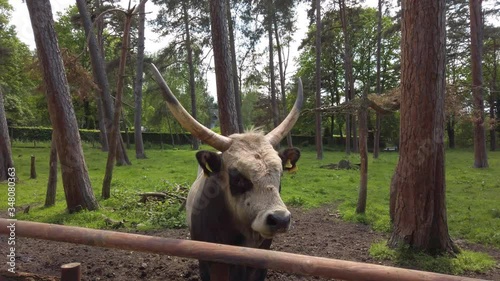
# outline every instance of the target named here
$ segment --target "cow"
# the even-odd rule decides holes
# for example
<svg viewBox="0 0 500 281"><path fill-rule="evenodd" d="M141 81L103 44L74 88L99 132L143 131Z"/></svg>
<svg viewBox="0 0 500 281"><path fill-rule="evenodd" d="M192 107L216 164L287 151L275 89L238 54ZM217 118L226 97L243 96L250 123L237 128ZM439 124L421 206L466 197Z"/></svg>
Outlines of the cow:
<svg viewBox="0 0 500 281"><path fill-rule="evenodd" d="M186 203L187 222L192 240L265 249L269 249L273 238L278 234L287 232L291 223L291 214L280 197L281 185L281 178L283 171L294 171L301 152L296 148L288 148L279 153L274 149L292 128L298 118L303 101L302 84L299 78L298 94L293 108L281 124L267 134L255 129L239 134L227 136L219 135L197 122L182 106L173 95L159 72L153 65L153 75L160 88L169 109L182 126L202 141L221 152L207 151L200 151L195 154L199 165L198 175L189 192ZM199 260L200 277L203 281L212 280L252 281L265 280L267 273L267 269L258 269L237 265L229 265Z"/></svg>

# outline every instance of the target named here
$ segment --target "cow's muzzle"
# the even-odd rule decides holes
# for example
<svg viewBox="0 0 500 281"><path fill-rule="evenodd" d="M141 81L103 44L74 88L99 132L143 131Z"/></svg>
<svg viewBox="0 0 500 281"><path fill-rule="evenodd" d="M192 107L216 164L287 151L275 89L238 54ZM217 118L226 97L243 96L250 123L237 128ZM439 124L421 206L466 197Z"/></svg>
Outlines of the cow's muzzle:
<svg viewBox="0 0 500 281"><path fill-rule="evenodd" d="M269 229L272 233L281 233L285 232L289 229L291 220L291 215L289 211L287 210L277 210L267 215L266 220L266 224Z"/></svg>

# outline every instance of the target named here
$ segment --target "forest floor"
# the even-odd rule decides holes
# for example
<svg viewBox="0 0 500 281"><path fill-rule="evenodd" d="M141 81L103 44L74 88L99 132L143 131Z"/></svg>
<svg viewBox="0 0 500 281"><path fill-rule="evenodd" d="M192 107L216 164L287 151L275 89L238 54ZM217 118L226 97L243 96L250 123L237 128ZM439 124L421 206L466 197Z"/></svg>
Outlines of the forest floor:
<svg viewBox="0 0 500 281"><path fill-rule="evenodd" d="M199 280L197 265L195 260L152 254L109 249L24 238L17 238L16 249L16 271L21 272L28 272L33 274L29 277L14 277L9 275L4 268L0 268L0 280L28 280L32 281L49 280L57 280L60 273L60 265L79 261L82 265L82 280L188 280L192 281ZM371 244L388 239L388 234L373 231L369 226L342 221L332 206L326 205L321 207L308 210L296 208L291 208L293 219L292 229L288 233L276 238L273 242L272 250L288 252L346 260L394 266L392 262L375 260L368 254ZM496 267L484 274L469 272L463 275L476 278L491 280L500 280L500 249L473 244L458 240L457 245L463 249L488 253L496 260ZM184 239L190 238L187 229L166 229L159 231L142 231L137 233L164 237ZM269 270L267 280L326 280L316 277L307 277ZM0 236L0 245L6 245L5 237Z"/></svg>

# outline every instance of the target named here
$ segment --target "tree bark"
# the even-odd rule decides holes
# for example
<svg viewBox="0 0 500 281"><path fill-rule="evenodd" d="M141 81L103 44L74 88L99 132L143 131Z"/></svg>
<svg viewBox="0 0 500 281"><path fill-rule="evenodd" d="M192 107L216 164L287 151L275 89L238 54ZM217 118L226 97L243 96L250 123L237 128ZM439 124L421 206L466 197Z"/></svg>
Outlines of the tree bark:
<svg viewBox="0 0 500 281"><path fill-rule="evenodd" d="M76 119L70 95L69 88L54 28L51 6L49 0L26 0L33 29L38 56L42 66L44 79L47 90L46 94L50 118L57 137L56 142L59 158L61 165L62 179L69 213L83 209L94 210L98 208L98 204L92 190L84 157Z"/></svg>
<svg viewBox="0 0 500 281"><path fill-rule="evenodd" d="M57 182L57 173L58 169L57 166L58 161L57 160L57 155L56 140L55 131L53 131L52 134L51 148L50 153L49 168L49 172L47 188L45 203L44 207L49 207L55 205L56 198Z"/></svg>
<svg viewBox="0 0 500 281"><path fill-rule="evenodd" d="M381 81L381 39L382 31L381 33L382 27L382 12L383 0L378 0L378 5L377 34L376 69L376 86L377 94L380 95L382 94ZM376 159L379 157L380 145L381 117L382 117L380 113L376 111L376 117L374 135L373 158Z"/></svg>
<svg viewBox="0 0 500 281"><path fill-rule="evenodd" d="M364 91L362 105L359 111L359 128L360 132L359 137L359 147L361 164L360 167L360 183L356 213L361 214L365 213L366 208L367 196L368 172L368 149L367 145L368 133L367 118L368 118L367 95L367 91Z"/></svg>
<svg viewBox="0 0 500 281"><path fill-rule="evenodd" d="M342 27L343 32L344 36L344 60L345 82L345 97L348 102L351 100L351 91L352 93L351 84L351 73L348 69L352 69L351 64L351 59L349 43L347 28L345 0L339 0L339 8ZM346 145L345 150L346 154L350 154L351 150L352 122L351 114L347 113L346 116L346 129L345 133L346 137Z"/></svg>
<svg viewBox="0 0 500 281"><path fill-rule="evenodd" d="M413 249L420 250L433 254L445 252L453 253L457 250L450 238L448 231L445 198L444 133L445 56L445 0L403 0L402 5L402 60L400 124L400 158L391 183L390 202L390 214L394 229L388 244L393 247L408 245Z"/></svg>
<svg viewBox="0 0 500 281"><path fill-rule="evenodd" d="M268 0L267 28L268 36L269 60L269 66L270 84L271 102L272 112L273 126L276 127L279 125L279 116L277 100L276 93L275 73L274 60L274 52L273 31L273 27L272 23L274 16L273 0ZM276 147L279 148L279 143Z"/></svg>
<svg viewBox="0 0 500 281"><path fill-rule="evenodd" d="M491 87L492 91L490 91L490 121L492 125L490 127L490 151L496 151L497 141L496 131L496 127L494 122L499 116L500 112L497 111L495 117L495 101L498 94L497 82L498 68L498 64L497 60L494 60L493 65L493 71L492 76ZM497 54L497 43L496 39L493 39L493 52ZM500 107L500 104L497 104L497 107Z"/></svg>
<svg viewBox="0 0 500 281"><path fill-rule="evenodd" d="M276 46L278 55L278 62L279 68L280 84L282 101L283 113L283 117L284 119L287 115L287 107L285 86L285 71L283 65L284 65L282 52L282 48L279 37L278 28L276 17L273 17L273 23L276 42ZM292 141L291 132L288 132L286 139L287 141L287 146L291 148L293 145Z"/></svg>
<svg viewBox="0 0 500 281"><path fill-rule="evenodd" d="M227 21L226 16L227 14L225 1L210 0L210 7L211 29L216 79L218 103L219 109L219 117L221 129L221 134L226 136L239 132L237 119L233 117L237 115L233 83L230 52L229 48Z"/></svg>
<svg viewBox="0 0 500 281"><path fill-rule="evenodd" d="M144 57L145 27L145 4L140 7L139 11L138 30L138 43L137 54L136 77L134 87L135 110L134 115L134 138L136 154L136 159L143 159L147 158L145 153L144 148L142 133L142 98L143 76Z"/></svg>
<svg viewBox="0 0 500 281"><path fill-rule="evenodd" d="M231 13L231 0L226 0L227 8L227 14L229 37L230 47L232 62L231 60L232 65L233 77L233 83L235 99L235 104L236 108L238 128L240 133L243 133L244 131L243 119L241 109L242 102L241 99L241 92L239 86L239 77L238 73L236 52L235 47L234 26L234 22Z"/></svg>
<svg viewBox="0 0 500 281"><path fill-rule="evenodd" d="M9 176L8 174L10 168L14 168L14 165L12 157L10 137L9 135L7 122L6 117L3 94L1 87L0 88L0 182L8 180Z"/></svg>
<svg viewBox="0 0 500 281"><path fill-rule="evenodd" d="M315 70L316 68L315 81L316 88L315 101L315 108L321 108L321 51L321 2L320 0L316 0L316 41L315 43L316 53ZM317 157L315 158L319 160L323 159L322 122L321 112L315 112L315 138Z"/></svg>
<svg viewBox="0 0 500 281"><path fill-rule="evenodd" d="M110 150L108 154L105 175L102 188L102 198L106 199L110 198L110 189L114 165L114 161L116 154L120 149L119 144L120 132L120 128L119 124L124 83L125 69L128 48L129 44L130 30L132 15L132 11L128 11L125 18L124 30L121 49L121 54L118 73L116 98L114 112L114 118L109 139L110 143Z"/></svg>
<svg viewBox="0 0 500 281"><path fill-rule="evenodd" d="M92 24L85 0L76 0L77 6L82 20L85 33L88 39L88 44L90 55L91 63L94 79L99 87L104 119L100 121L103 122L106 127L108 135L108 146L111 132L112 122L114 113L113 110L113 103L111 98L110 89L105 68L105 61L99 48L92 28ZM117 165L130 165L131 163L127 155L123 140L120 134L119 139L119 149L116 154Z"/></svg>
<svg viewBox="0 0 500 281"><path fill-rule="evenodd" d="M482 86L483 88L482 63L482 31L483 25L481 13L481 6L482 0L469 0L470 14L471 49L472 82L473 104L474 142L474 168L484 168L488 166L486 147L486 137L484 125L484 104Z"/></svg>
<svg viewBox="0 0 500 281"><path fill-rule="evenodd" d="M194 67L192 45L190 32L189 17L188 12L187 3L183 2L183 18L185 30L186 42L185 40L186 47L188 64L189 72L189 86L191 102L191 114L194 119L197 119L196 96L195 72ZM192 145L194 150L199 150L199 142L196 137L192 136Z"/></svg>

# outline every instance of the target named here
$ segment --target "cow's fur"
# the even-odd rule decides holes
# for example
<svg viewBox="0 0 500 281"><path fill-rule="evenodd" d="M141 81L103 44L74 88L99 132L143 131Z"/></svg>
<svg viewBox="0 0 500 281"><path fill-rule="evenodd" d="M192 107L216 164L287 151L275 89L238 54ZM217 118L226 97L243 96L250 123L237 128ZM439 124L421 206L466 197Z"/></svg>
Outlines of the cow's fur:
<svg viewBox="0 0 500 281"><path fill-rule="evenodd" d="M287 149L285 153L279 154L260 131L253 131L242 134L231 135L232 145L221 154L213 152L201 151L196 154L200 167L198 176L189 193L186 206L187 210L187 218L192 240L196 240L257 248L269 249L273 236L288 229L289 224L277 230L269 226L267 219L270 214L290 215L280 196L280 179L283 172L283 165L289 161L294 165L300 155L297 149ZM252 268L241 266L222 266L222 271L228 270L232 280L265 280L266 270ZM214 268L213 264L200 260L200 272L202 280L211 280L210 275Z"/></svg>

